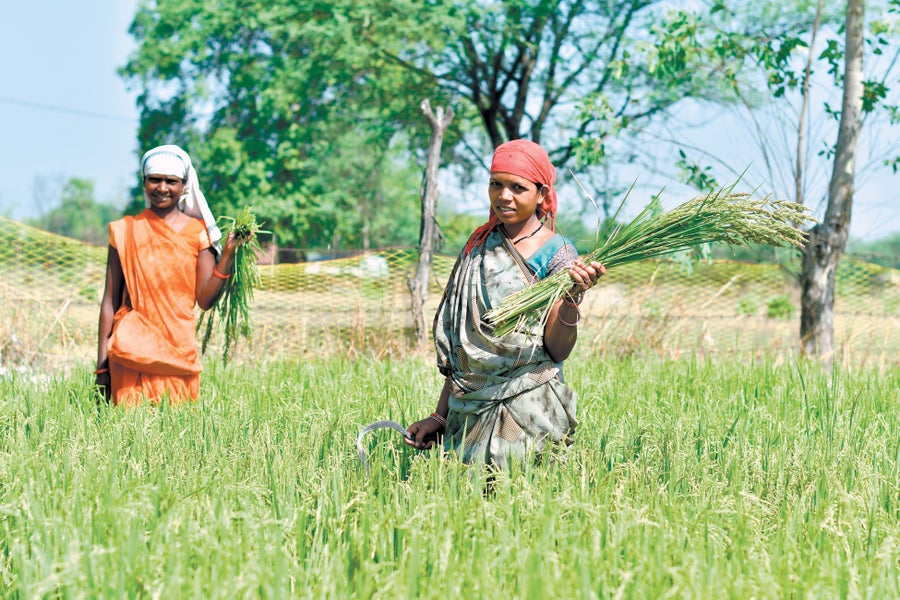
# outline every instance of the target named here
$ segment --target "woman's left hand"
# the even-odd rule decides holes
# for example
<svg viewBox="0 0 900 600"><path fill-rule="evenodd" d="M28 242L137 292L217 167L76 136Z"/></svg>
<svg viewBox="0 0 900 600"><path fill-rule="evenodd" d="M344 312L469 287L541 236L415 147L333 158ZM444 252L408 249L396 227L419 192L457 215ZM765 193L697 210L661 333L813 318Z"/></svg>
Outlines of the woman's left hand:
<svg viewBox="0 0 900 600"><path fill-rule="evenodd" d="M235 249L245 244L250 241L253 237L252 233L247 236L242 236L238 235L234 232L229 232L226 239L225 243L225 247L233 251Z"/></svg>
<svg viewBox="0 0 900 600"><path fill-rule="evenodd" d="M568 271L574 282L571 288L567 292L569 296L578 297L595 285L600 276L604 275L606 271L604 266L598 262L594 261L586 263L579 257Z"/></svg>

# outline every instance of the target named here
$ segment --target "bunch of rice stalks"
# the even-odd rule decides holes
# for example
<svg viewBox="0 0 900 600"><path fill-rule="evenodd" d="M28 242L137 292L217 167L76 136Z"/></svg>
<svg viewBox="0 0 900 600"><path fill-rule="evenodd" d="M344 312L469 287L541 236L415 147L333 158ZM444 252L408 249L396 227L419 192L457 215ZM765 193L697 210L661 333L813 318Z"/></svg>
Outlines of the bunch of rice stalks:
<svg viewBox="0 0 900 600"><path fill-rule="evenodd" d="M640 260L674 253L700 245L715 242L737 245L753 243L778 246L788 244L802 248L808 235L799 228L804 224L815 221L804 205L770 198L754 199L750 194L734 192L732 186L704 196L696 197L667 212L659 212L657 202L651 202L629 224L617 226L606 240L584 257L585 262L597 261L609 269ZM485 315L495 326L494 335L502 336L514 330L545 324L551 308L574 283L567 271L560 271L533 285L510 295L497 307Z"/></svg>
<svg viewBox="0 0 900 600"><path fill-rule="evenodd" d="M231 276L226 281L222 296L214 307L200 316L196 329L200 330L205 320L206 329L202 339L202 352L205 353L217 320L222 324L225 337L223 355L223 360L226 365L230 357L230 349L240 336L250 340L252 333L252 324L250 316L250 308L253 298L253 289L260 285L260 276L258 268L258 254L261 250L258 240L258 233L270 233L261 229L254 214L249 207L245 207L236 218L220 217L232 223L225 234L232 233L245 241L236 248Z"/></svg>

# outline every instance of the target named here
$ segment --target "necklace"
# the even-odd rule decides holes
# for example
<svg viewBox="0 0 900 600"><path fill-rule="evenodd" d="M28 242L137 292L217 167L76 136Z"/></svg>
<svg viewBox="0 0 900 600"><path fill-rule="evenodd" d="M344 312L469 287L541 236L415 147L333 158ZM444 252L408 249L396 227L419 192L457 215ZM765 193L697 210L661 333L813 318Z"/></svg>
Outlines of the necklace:
<svg viewBox="0 0 900 600"><path fill-rule="evenodd" d="M524 235L512 241L513 245L515 245L524 240L532 237L538 233L544 226L543 220L541 221L538 228L529 234ZM505 226L503 231L506 232ZM507 237L509 237L508 234L507 232Z"/></svg>
<svg viewBox="0 0 900 600"><path fill-rule="evenodd" d="M175 225L179 222L181 211L177 209L174 211L175 215L173 219L164 218L164 220L168 225L174 229Z"/></svg>

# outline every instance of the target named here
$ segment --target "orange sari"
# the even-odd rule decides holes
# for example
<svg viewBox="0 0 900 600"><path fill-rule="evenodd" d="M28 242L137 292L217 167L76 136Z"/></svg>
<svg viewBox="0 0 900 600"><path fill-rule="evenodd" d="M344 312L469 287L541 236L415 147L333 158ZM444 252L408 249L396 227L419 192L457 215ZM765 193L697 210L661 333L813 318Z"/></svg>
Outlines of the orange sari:
<svg viewBox="0 0 900 600"><path fill-rule="evenodd" d="M166 396L172 404L197 399L202 368L195 335L196 271L199 254L211 245L203 221L194 219L177 233L162 219L148 209L134 217L127 217L109 224L110 244L118 253L125 280L125 298L115 315L108 351L111 380L111 398L115 404L135 405L145 400L156 403Z"/></svg>

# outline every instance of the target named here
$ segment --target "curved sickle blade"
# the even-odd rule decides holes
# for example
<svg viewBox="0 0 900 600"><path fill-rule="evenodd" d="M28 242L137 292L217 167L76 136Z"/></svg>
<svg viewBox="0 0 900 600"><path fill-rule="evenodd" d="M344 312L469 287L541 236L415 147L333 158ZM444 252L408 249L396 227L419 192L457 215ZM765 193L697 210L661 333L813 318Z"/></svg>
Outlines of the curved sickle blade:
<svg viewBox="0 0 900 600"><path fill-rule="evenodd" d="M362 442L364 436L368 433L374 430L386 428L394 429L403 435L405 438L410 439L409 433L403 426L396 422L389 420L380 420L365 426L360 432L357 439L357 448L359 457L362 464L365 468L368 475L369 471L369 465L366 460L364 448Z"/></svg>

